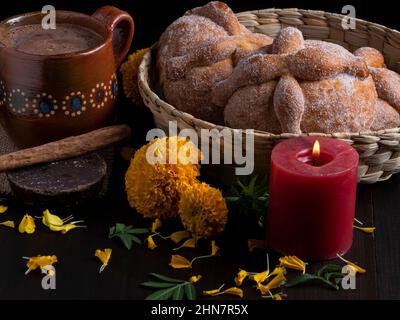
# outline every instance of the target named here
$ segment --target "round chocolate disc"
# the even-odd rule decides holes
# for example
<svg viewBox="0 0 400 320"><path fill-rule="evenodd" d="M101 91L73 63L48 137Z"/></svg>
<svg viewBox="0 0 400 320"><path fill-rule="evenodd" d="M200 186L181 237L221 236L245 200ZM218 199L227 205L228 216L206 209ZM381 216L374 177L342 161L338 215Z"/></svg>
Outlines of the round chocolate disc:
<svg viewBox="0 0 400 320"><path fill-rule="evenodd" d="M95 153L84 155L84 156L48 163L20 169L8 172L7 175L12 191L18 199L29 205L47 206L74 206L82 203L90 199L98 197L107 171L107 165L104 159Z"/></svg>

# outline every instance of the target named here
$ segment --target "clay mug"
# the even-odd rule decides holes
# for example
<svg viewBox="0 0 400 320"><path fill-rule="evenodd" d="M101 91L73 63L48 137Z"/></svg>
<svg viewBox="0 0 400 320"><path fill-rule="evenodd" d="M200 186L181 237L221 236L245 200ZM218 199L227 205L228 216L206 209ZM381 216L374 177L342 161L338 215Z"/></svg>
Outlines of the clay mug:
<svg viewBox="0 0 400 320"><path fill-rule="evenodd" d="M9 43L10 33L40 24L45 15L40 12L27 13L9 18L0 23L0 117L1 123L15 144L21 147L33 146L90 131L107 125L114 120L118 90L116 71L128 52L133 38L134 24L131 15L112 6L100 7L92 16L76 12L64 11L56 11L56 25L72 26L92 31L101 39L96 45L81 51L49 54L22 51L17 46ZM62 32L59 41L64 41ZM68 46L68 38L63 43Z"/></svg>

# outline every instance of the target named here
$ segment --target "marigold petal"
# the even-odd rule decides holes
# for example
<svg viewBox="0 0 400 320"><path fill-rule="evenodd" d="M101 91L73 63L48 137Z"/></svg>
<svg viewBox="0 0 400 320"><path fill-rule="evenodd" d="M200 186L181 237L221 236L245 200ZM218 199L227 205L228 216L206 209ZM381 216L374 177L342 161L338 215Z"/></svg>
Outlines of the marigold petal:
<svg viewBox="0 0 400 320"><path fill-rule="evenodd" d="M195 248L197 244L197 243L196 239L192 238L188 239L182 244L182 245L177 248L173 249L176 250L183 248Z"/></svg>
<svg viewBox="0 0 400 320"><path fill-rule="evenodd" d="M111 257L112 251L112 249L108 248L107 248L103 250L97 249L95 252L95 256L99 258L102 263L102 265L100 268L99 273L101 273L105 268L108 264Z"/></svg>
<svg viewBox="0 0 400 320"><path fill-rule="evenodd" d="M1 214L7 211L8 209L8 207L3 205L0 205L0 214Z"/></svg>
<svg viewBox="0 0 400 320"><path fill-rule="evenodd" d="M219 289L212 289L214 290L209 290L203 291L203 295L208 296L212 296L216 294L220 293L221 290Z"/></svg>
<svg viewBox="0 0 400 320"><path fill-rule="evenodd" d="M177 231L173 233L168 237L173 241L173 242L177 244L178 243L184 239L191 237L188 231Z"/></svg>
<svg viewBox="0 0 400 320"><path fill-rule="evenodd" d="M15 228L15 224L14 221L3 221L5 222L1 222L0 225L7 226L5 227Z"/></svg>
<svg viewBox="0 0 400 320"><path fill-rule="evenodd" d="M224 294L227 294L239 296L241 298L243 298L243 290L239 288L235 287L230 287L232 288L229 288L223 291Z"/></svg>
<svg viewBox="0 0 400 320"><path fill-rule="evenodd" d="M218 254L220 250L218 246L217 247L216 243L214 239L212 242L211 240L211 256L214 256Z"/></svg>
<svg viewBox="0 0 400 320"><path fill-rule="evenodd" d="M48 209L47 209L43 212L43 216L42 220L43 224L49 227L50 225L57 226L62 226L63 224L63 220L59 217L53 214L52 215Z"/></svg>
<svg viewBox="0 0 400 320"><path fill-rule="evenodd" d="M241 286L243 282L248 275L248 272L242 269L239 269L239 271L236 275L234 280L237 286Z"/></svg>
<svg viewBox="0 0 400 320"><path fill-rule="evenodd" d="M354 225L354 227L353 225L354 229L356 229L368 234L373 234L376 228L374 227L361 227Z"/></svg>
<svg viewBox="0 0 400 320"><path fill-rule="evenodd" d="M192 276L190 277L190 281L191 283L195 283L199 281L200 279L201 281L202 275L198 275L196 276Z"/></svg>
<svg viewBox="0 0 400 320"><path fill-rule="evenodd" d="M273 297L274 300L283 300L283 299L281 294L274 294Z"/></svg>
<svg viewBox="0 0 400 320"><path fill-rule="evenodd" d="M170 264L173 268L178 269L188 268L192 268L192 266L191 262L184 257L180 255L172 255Z"/></svg>
<svg viewBox="0 0 400 320"><path fill-rule="evenodd" d="M282 272L280 272L270 281L265 285L264 285L260 283L257 284L257 287L263 295L265 295L269 294L270 290L280 287L285 280L286 282L286 278Z"/></svg>
<svg viewBox="0 0 400 320"><path fill-rule="evenodd" d="M264 282L268 277L270 275L269 270L265 270L265 271L258 273L254 275L251 275L249 278L257 283L257 284L260 283Z"/></svg>
<svg viewBox="0 0 400 320"><path fill-rule="evenodd" d="M153 221L151 229L152 233L155 233L162 225L162 223L160 219L156 218L154 222Z"/></svg>
<svg viewBox="0 0 400 320"><path fill-rule="evenodd" d="M356 272L361 273L365 273L366 271L367 270L350 261L342 257L341 255L337 254L338 258L340 259L347 264L354 268Z"/></svg>
<svg viewBox="0 0 400 320"><path fill-rule="evenodd" d="M302 260L295 256L287 256L283 257L279 257L280 265L290 269L299 270L305 273L306 265Z"/></svg>
<svg viewBox="0 0 400 320"><path fill-rule="evenodd" d="M19 225L18 229L20 233L24 233L31 234L35 232L36 224L35 226L34 218L27 214L22 218L22 219Z"/></svg>
<svg viewBox="0 0 400 320"><path fill-rule="evenodd" d="M54 263L58 262L58 260L57 256L53 255L49 256L39 256L41 255L37 256L28 258L25 259L28 259L26 266L27 264L28 269L25 274L29 273L31 270L35 270L40 267L41 268L49 265L53 265Z"/></svg>
<svg viewBox="0 0 400 320"><path fill-rule="evenodd" d="M150 250L154 250L157 246L152 236L148 236L146 240L147 240L147 246Z"/></svg>

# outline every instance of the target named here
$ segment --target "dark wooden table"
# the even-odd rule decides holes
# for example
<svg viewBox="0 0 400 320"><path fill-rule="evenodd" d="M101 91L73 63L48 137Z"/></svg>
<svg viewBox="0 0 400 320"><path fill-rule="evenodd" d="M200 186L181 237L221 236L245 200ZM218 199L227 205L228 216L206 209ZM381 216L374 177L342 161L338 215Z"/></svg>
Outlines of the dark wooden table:
<svg viewBox="0 0 400 320"><path fill-rule="evenodd" d="M65 235L51 232L37 221L37 232L31 235L19 234L16 230L0 227L0 299L142 299L152 292L138 285L148 279L148 273L155 272L183 279L190 278L191 270L174 270L168 266L174 245L171 241L156 239L158 247L152 252L143 245L136 245L129 251L117 240L108 238L108 228L116 222L131 224L137 227L149 226L151 222L143 219L128 206L123 188L123 173L127 164L117 158L114 172L107 197L89 206L70 212L80 219L84 219L88 228L73 230ZM352 248L346 257L367 269L367 273L357 277L357 290L337 291L315 284L311 284L285 290L289 299L400 299L400 239L398 230L400 229L400 174L385 182L369 186L359 186L358 191L356 217L369 226L376 225L375 237L356 231ZM261 271L265 269L266 261L265 252L248 253L244 229L236 223L236 226L230 226L225 236L219 240L222 255L195 263L192 274L203 274L203 279L196 285L199 296L202 290L216 288L222 284L233 285L233 279L239 267L251 271ZM60 261L55 265L57 274L57 289L44 291L41 287L42 274L37 270L25 276L26 265L22 257L38 255L56 254ZM18 222L27 209L31 215L40 215L42 208L25 208L13 199L8 199L10 210L0 216L0 221L11 220ZM102 274L98 273L100 263L94 256L95 249L110 247L113 251L110 264ZM208 253L209 245L204 243L197 249L182 249L179 253L189 258ZM249 283L243 286L246 299L258 299L259 295ZM173 225L160 230L167 235L170 231L177 230L179 226ZM311 263L309 268L314 271L322 263ZM278 260L276 255L270 254L272 264ZM250 236L260 236L260 231L254 230ZM221 295L218 299L228 299Z"/></svg>

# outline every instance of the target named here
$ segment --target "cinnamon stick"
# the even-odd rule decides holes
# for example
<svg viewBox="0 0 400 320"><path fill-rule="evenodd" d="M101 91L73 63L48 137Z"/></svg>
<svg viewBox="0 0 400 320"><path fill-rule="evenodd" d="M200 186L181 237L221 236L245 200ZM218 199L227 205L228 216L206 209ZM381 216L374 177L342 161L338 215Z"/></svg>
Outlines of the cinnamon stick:
<svg viewBox="0 0 400 320"><path fill-rule="evenodd" d="M0 156L0 172L29 166L42 163L55 161L78 156L95 151L102 148L121 141L129 136L131 131L128 125L115 125L95 130L81 135L70 137L35 147L21 150Z"/></svg>

